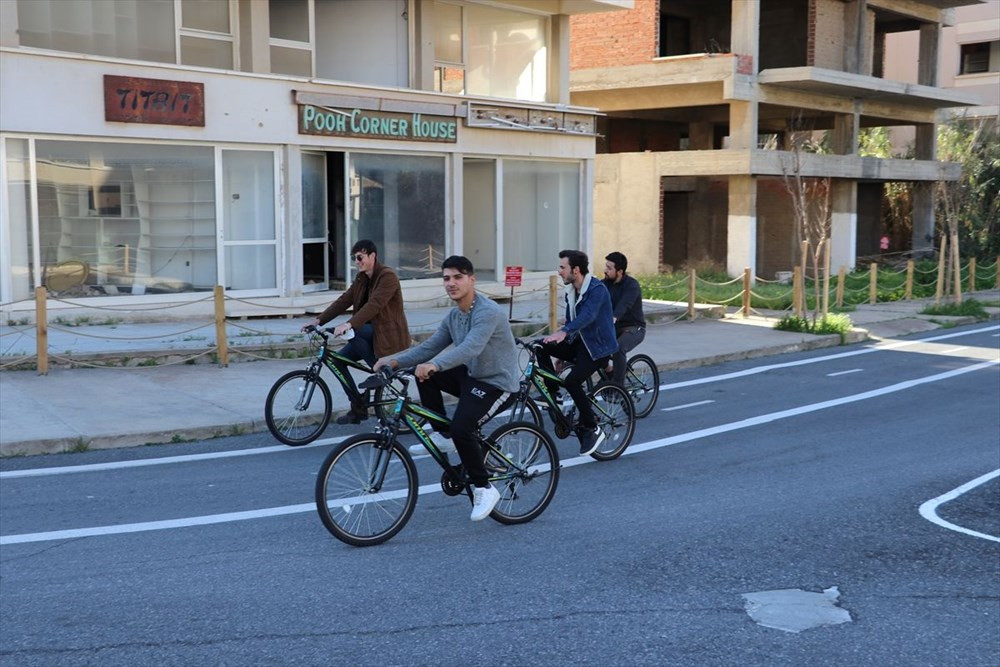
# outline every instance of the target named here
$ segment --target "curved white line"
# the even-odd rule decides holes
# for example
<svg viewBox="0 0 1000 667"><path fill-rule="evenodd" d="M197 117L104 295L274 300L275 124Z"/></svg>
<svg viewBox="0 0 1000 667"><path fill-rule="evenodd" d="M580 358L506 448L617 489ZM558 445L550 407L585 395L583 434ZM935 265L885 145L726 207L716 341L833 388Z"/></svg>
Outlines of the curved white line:
<svg viewBox="0 0 1000 667"><path fill-rule="evenodd" d="M993 536L968 529L951 523L940 518L935 511L937 507L952 500L978 486L1000 476L1000 468L979 477L949 492L923 503L919 509L919 513L926 519L945 528L973 536L1000 543L1000 537Z"/></svg>
<svg viewBox="0 0 1000 667"><path fill-rule="evenodd" d="M999 360L984 362L848 396L766 414L730 423L639 444L632 444L622 455L630 455L771 422L837 406L856 402L965 374L1000 364ZM12 544L154 530L237 521L304 512L315 511L315 505L311 503L246 511L140 523L0 536L0 546ZM591 457L580 456L560 461L561 468L596 463ZM419 486L419 495L441 491L439 483Z"/></svg>

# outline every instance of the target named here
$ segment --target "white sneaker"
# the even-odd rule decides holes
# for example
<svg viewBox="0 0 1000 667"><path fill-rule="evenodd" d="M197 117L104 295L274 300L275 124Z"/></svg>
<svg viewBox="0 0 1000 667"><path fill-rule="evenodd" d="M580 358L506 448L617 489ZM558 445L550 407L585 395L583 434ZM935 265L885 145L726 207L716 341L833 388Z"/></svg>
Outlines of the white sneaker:
<svg viewBox="0 0 1000 667"><path fill-rule="evenodd" d="M473 487L473 506L470 518L473 521L479 521L485 519L492 511L500 499L500 494L492 485L485 487Z"/></svg>
<svg viewBox="0 0 1000 667"><path fill-rule="evenodd" d="M441 452L446 454L457 453L457 449L452 439L449 437L437 432L431 431L429 434L431 440ZM410 453L416 455L422 454L427 452L426 447L420 443L408 447Z"/></svg>

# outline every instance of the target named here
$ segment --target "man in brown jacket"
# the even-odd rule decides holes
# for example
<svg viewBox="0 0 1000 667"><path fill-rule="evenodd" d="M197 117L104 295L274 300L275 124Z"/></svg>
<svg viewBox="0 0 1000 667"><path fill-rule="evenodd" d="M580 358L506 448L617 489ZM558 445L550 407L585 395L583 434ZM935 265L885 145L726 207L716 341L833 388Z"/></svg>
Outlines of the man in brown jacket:
<svg viewBox="0 0 1000 667"><path fill-rule="evenodd" d="M378 262L376 245L371 240L359 240L352 248L352 256L359 272L349 288L314 320L314 326L320 326L352 308L352 317L332 330L338 337L353 329L354 335L339 353L353 360L362 359L371 366L379 358L394 354L410 347L411 340L403 307L403 300L399 279L393 270ZM338 424L356 424L369 417L366 404L352 402L351 410L336 419ZM337 366L355 389L353 378L344 363Z"/></svg>

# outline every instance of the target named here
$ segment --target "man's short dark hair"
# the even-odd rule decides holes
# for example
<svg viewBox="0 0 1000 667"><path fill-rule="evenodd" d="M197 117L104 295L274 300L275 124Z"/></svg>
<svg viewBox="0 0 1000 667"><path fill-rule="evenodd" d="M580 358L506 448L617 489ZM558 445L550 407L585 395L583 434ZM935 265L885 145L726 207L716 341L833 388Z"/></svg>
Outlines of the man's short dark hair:
<svg viewBox="0 0 1000 667"><path fill-rule="evenodd" d="M460 273L467 275L475 275L475 271L473 265L469 259L463 256L452 255L442 262L442 271L445 269L452 269L456 270Z"/></svg>
<svg viewBox="0 0 1000 667"><path fill-rule="evenodd" d="M570 268L579 268L581 275L587 275L589 268L588 266L589 262L588 256L583 251L566 249L561 251L558 256L560 259L567 258Z"/></svg>
<svg viewBox="0 0 1000 667"><path fill-rule="evenodd" d="M626 256L620 252L615 251L608 254L605 258L608 261L612 263L617 271L626 271L628 263Z"/></svg>
<svg viewBox="0 0 1000 667"><path fill-rule="evenodd" d="M365 253L366 255L377 254L377 246L370 240L364 239L356 242L353 246L351 250L352 255L359 252Z"/></svg>

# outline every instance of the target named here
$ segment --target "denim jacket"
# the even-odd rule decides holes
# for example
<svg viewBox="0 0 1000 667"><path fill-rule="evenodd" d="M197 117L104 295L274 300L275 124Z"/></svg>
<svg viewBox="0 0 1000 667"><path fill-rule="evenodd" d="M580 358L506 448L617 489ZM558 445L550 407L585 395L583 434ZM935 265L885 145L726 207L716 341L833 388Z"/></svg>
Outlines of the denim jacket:
<svg viewBox="0 0 1000 667"><path fill-rule="evenodd" d="M592 360L596 360L612 355L618 348L616 333L613 321L612 306L609 292L599 279L592 278L589 286L576 306L576 317L570 321L569 299L576 293L571 287L564 295L566 302L566 324L561 328L568 333L571 339L579 334Z"/></svg>

